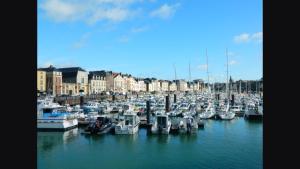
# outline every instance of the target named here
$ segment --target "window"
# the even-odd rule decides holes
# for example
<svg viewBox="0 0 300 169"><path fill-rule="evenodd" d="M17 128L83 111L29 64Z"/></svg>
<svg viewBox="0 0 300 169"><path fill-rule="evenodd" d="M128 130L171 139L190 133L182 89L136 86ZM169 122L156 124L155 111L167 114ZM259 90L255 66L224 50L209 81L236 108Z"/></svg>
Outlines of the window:
<svg viewBox="0 0 300 169"><path fill-rule="evenodd" d="M81 83L84 83L84 78L81 78Z"/></svg>

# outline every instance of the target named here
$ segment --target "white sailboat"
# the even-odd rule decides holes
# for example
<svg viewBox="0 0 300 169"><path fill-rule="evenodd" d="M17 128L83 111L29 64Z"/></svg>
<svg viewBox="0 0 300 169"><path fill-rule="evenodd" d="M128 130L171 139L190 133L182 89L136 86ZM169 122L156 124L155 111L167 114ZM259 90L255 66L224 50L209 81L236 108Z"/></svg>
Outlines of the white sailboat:
<svg viewBox="0 0 300 169"><path fill-rule="evenodd" d="M200 114L199 113L199 118L202 119L209 119L214 117L216 113L214 106L212 102L209 102L209 104L205 111L206 112L204 112Z"/></svg>
<svg viewBox="0 0 300 169"><path fill-rule="evenodd" d="M228 79L228 57L227 50L226 48L227 64L227 78L226 89L227 93L226 91L227 97L227 103L225 112L221 112L219 115L219 117L223 120L231 120L235 118L235 113L230 110L229 102L230 100L230 94Z"/></svg>

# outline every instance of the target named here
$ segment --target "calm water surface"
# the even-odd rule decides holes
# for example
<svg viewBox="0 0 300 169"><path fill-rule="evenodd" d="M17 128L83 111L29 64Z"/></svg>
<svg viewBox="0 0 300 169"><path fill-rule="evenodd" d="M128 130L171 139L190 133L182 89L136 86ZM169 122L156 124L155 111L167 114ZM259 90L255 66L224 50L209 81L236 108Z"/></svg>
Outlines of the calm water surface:
<svg viewBox="0 0 300 169"><path fill-rule="evenodd" d="M205 128L199 130L197 135L189 135L147 136L146 129L140 129L138 134L134 136L123 135L125 136L116 135L90 136L81 134L82 128L75 129L65 132L38 132L37 143L37 163L38 169L116 169L120 168L149 169L157 168L178 169L261 169L263 164L263 157L262 153L263 145L263 124L260 122L252 122L246 121L242 118L238 118L231 121L221 121L211 120L205 121Z"/></svg>

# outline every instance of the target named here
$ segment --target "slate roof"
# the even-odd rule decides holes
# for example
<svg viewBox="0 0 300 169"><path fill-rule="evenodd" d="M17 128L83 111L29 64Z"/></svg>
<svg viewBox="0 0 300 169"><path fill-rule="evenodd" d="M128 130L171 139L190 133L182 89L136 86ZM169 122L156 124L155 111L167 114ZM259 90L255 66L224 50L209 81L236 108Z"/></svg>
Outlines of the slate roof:
<svg viewBox="0 0 300 169"><path fill-rule="evenodd" d="M56 68L51 65L47 68L39 68L36 70L43 70L41 71L51 72L55 71L58 72L62 72L60 70Z"/></svg>

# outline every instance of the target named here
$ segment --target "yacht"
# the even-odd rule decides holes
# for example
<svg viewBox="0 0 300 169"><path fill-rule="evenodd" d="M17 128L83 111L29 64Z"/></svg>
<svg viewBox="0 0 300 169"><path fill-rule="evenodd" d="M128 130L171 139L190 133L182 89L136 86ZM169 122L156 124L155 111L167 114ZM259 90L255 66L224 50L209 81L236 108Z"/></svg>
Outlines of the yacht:
<svg viewBox="0 0 300 169"><path fill-rule="evenodd" d="M250 120L261 120L263 118L262 109L262 105L260 108L258 104L252 103L251 102L247 104L245 111L244 117Z"/></svg>
<svg viewBox="0 0 300 169"><path fill-rule="evenodd" d="M171 122L166 114L158 114L156 117L156 119L154 123L151 128L151 133L154 134L169 134L171 126Z"/></svg>
<svg viewBox="0 0 300 169"><path fill-rule="evenodd" d="M208 119L213 118L216 114L215 108L214 107L212 103L209 103L207 108L204 110L206 111L200 114L199 115L200 119Z"/></svg>
<svg viewBox="0 0 300 169"><path fill-rule="evenodd" d="M64 112L64 107L58 104L48 100L43 100L45 101L40 101L37 108L38 112L37 117L37 129L40 130L63 130L63 131L78 127L78 122L76 116L72 115L72 114L65 111Z"/></svg>
<svg viewBox="0 0 300 169"><path fill-rule="evenodd" d="M92 101L88 101L90 102L87 102L87 104L83 105L83 108L84 110L89 109L87 110L92 109L97 109L98 111L100 104L100 103Z"/></svg>
<svg viewBox="0 0 300 169"><path fill-rule="evenodd" d="M219 117L223 120L231 120L235 118L235 113L230 110L229 108L230 106L229 107L229 103L228 101L226 108L227 109L223 112L220 112Z"/></svg>
<svg viewBox="0 0 300 169"><path fill-rule="evenodd" d="M182 120L179 123L179 133L182 134L188 133L193 134L197 133L198 128L198 124L194 119L192 116L184 116Z"/></svg>
<svg viewBox="0 0 300 169"><path fill-rule="evenodd" d="M132 112L125 112L123 116L124 118L124 120L121 120L115 127L115 134L134 134L138 132L140 120L136 113Z"/></svg>
<svg viewBox="0 0 300 169"><path fill-rule="evenodd" d="M242 110L242 107L238 105L235 105L231 107L231 111L237 115L235 116L242 116L244 114Z"/></svg>
<svg viewBox="0 0 300 169"><path fill-rule="evenodd" d="M228 79L228 55L227 50L226 48L227 64L227 76L226 91L227 99L227 103L225 111L221 111L219 114L219 117L223 120L231 120L235 118L235 114L234 112L230 110L230 108L229 104L230 100L229 95L230 97L230 91Z"/></svg>

